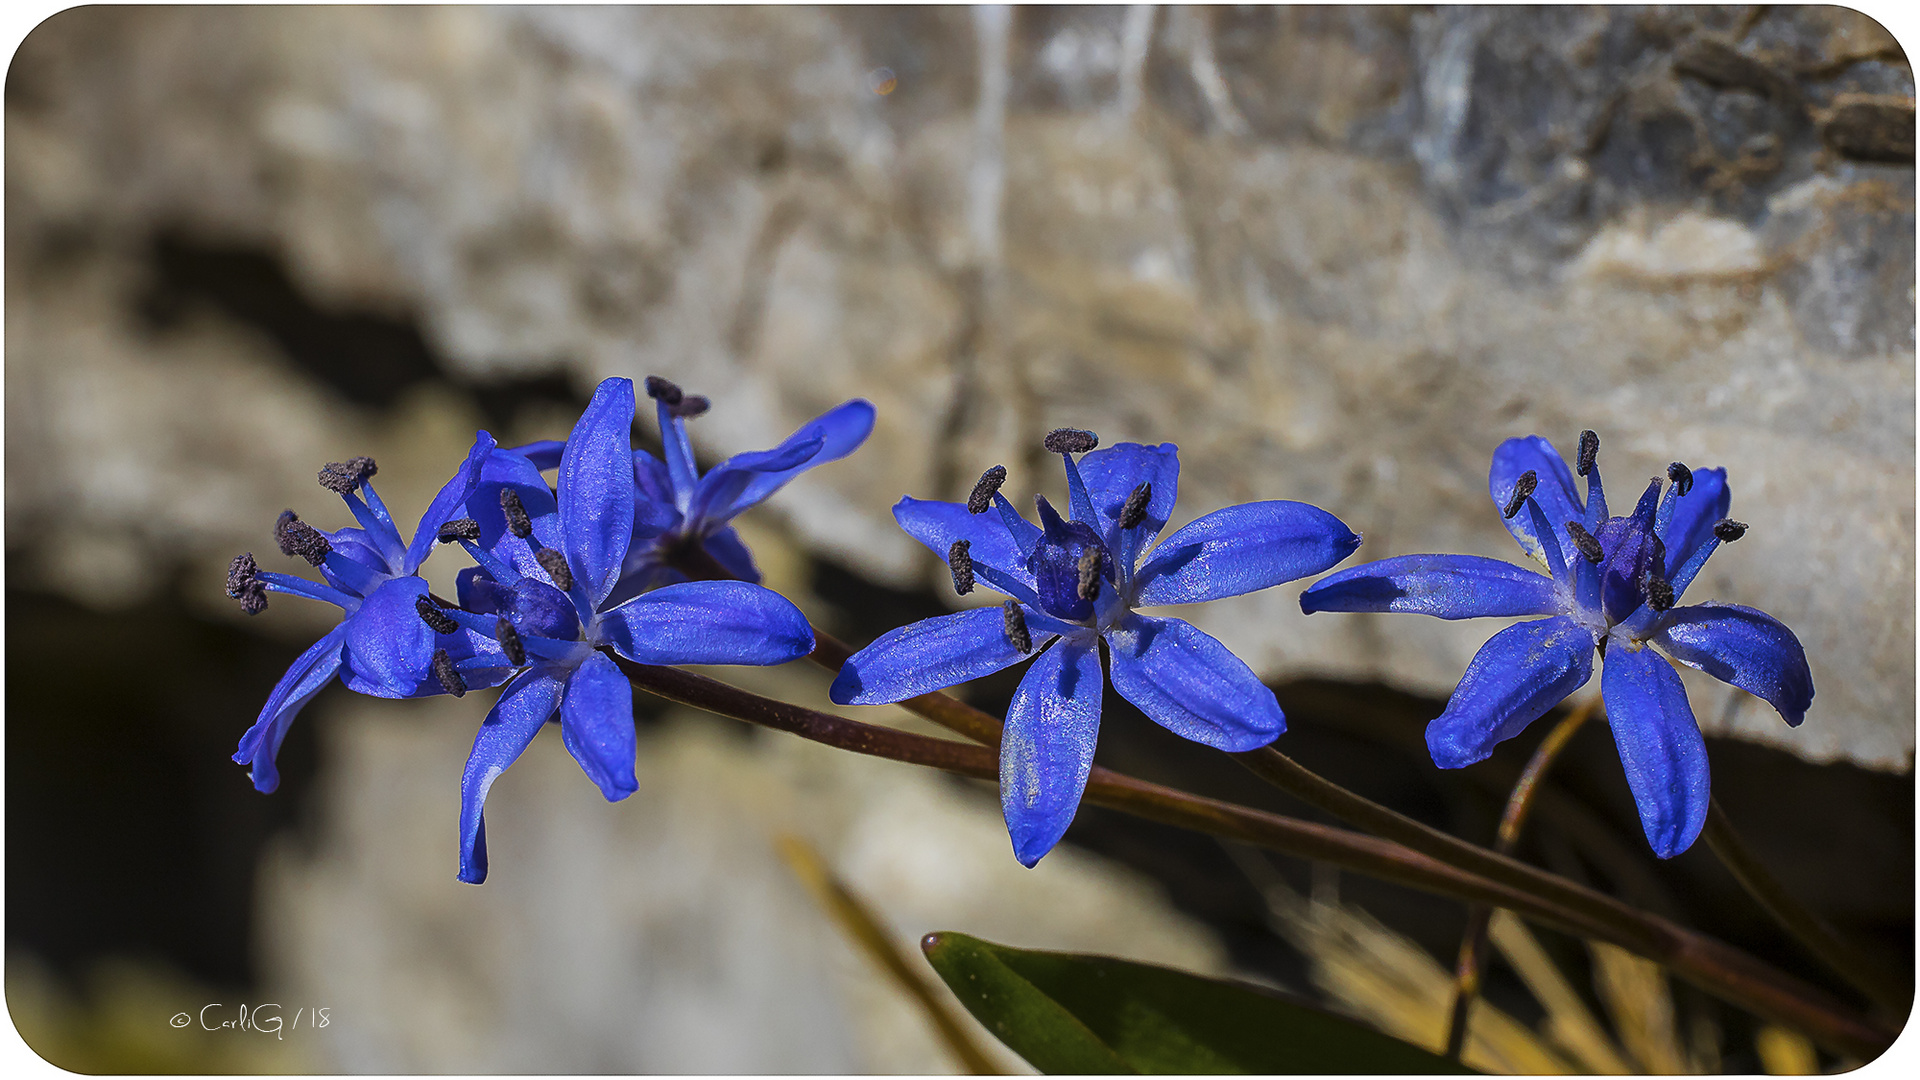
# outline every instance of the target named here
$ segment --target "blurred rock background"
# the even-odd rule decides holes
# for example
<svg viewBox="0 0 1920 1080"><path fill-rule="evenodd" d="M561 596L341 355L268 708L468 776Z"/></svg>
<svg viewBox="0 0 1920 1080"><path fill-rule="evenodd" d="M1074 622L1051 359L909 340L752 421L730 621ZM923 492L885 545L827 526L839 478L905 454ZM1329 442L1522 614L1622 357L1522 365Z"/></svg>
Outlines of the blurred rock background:
<svg viewBox="0 0 1920 1080"><path fill-rule="evenodd" d="M225 561L268 540L278 510L336 514L309 478L322 462L371 453L389 504L422 507L481 425L509 441L562 435L598 378L662 373L716 400L692 431L706 458L762 447L847 396L876 401L880 425L862 453L806 477L757 514L751 539L772 577L825 625L859 640L954 602L942 568L891 524L899 494L958 498L987 464L1007 464L1011 493L1059 485L1038 436L1056 425L1182 447L1182 517L1253 498L1319 503L1366 535L1363 559L1424 550L1516 556L1485 495L1486 460L1499 439L1537 431L1565 449L1592 426L1616 492L1678 460L1728 467L1746 539L1717 556L1693 591L1769 610L1806 643L1820 694L1802 729L1708 678L1687 679L1729 810L1831 916L1911 963L1914 701L1914 91L1906 55L1874 20L1840 8L1092 8L72 9L45 21L16 53L6 83L6 544L8 603L8 968L112 1002L117 957L214 989L266 989L339 1002L337 1029L302 1046L316 1066L358 1070L891 1070L949 1067L793 885L767 847L769 829L801 827L908 939L942 927L1301 983L1306 960L1266 932L1259 894L1210 843L1089 813L1036 874L1004 860L990 791L733 734L712 718L648 718L639 797L607 808L544 746L500 784L495 881L476 891L452 882L452 792L481 702L373 704L329 690L288 741L286 788L262 799L224 758L287 661L328 624L330 608L284 600L248 621L220 593ZM1459 776L1422 768L1417 734L1493 624L1297 613L1296 585L1208 607L1195 618L1281 687L1297 756L1410 812L1478 836L1526 744ZM1655 867L1644 856L1605 733L1587 732L1540 839L1569 867L1805 970L1701 853ZM1110 701L1102 761L1279 807L1286 805ZM1347 892L1448 960L1459 912L1382 886L1350 881Z"/></svg>

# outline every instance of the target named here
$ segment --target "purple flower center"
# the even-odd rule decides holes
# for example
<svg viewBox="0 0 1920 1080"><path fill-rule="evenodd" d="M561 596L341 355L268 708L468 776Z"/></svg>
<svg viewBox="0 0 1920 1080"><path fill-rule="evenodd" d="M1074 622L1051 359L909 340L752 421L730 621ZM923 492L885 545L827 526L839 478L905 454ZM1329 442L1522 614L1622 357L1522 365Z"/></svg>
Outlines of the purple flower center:
<svg viewBox="0 0 1920 1080"><path fill-rule="evenodd" d="M1097 595L1090 597L1083 587L1082 561L1090 551L1098 562L1097 589L1110 589L1113 572L1112 557L1095 532L1085 524L1074 521L1061 523L1057 529L1049 529L1032 555L1029 566L1035 578L1040 607L1049 614L1066 621L1083 622L1093 617Z"/></svg>

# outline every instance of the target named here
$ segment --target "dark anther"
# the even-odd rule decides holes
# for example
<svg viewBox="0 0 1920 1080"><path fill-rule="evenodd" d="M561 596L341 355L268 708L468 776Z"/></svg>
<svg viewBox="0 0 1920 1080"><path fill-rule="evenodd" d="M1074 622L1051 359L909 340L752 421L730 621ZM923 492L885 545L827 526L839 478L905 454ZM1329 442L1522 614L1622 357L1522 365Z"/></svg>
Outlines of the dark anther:
<svg viewBox="0 0 1920 1080"><path fill-rule="evenodd" d="M330 542L319 531L299 520L290 509L282 512L276 526L276 537L283 554L302 557L315 567L321 566L331 549Z"/></svg>
<svg viewBox="0 0 1920 1080"><path fill-rule="evenodd" d="M288 531L291 525L299 521L296 513L290 509L285 509L279 515L275 525L274 534L277 543L283 555L292 557L295 553L289 545L288 536Z"/></svg>
<svg viewBox="0 0 1920 1080"><path fill-rule="evenodd" d="M1031 638L1023 615L1018 603L1011 599L1003 602L1004 630L1007 641L1023 655L1030 653L1032 649Z"/></svg>
<svg viewBox="0 0 1920 1080"><path fill-rule="evenodd" d="M556 586L563 591L570 591L573 586L573 579L565 557L558 550L542 547L535 552L535 559L551 578Z"/></svg>
<svg viewBox="0 0 1920 1080"><path fill-rule="evenodd" d="M1732 542L1741 538L1748 529L1748 524L1730 519L1722 519L1714 525L1713 530L1714 536L1723 542Z"/></svg>
<svg viewBox="0 0 1920 1080"><path fill-rule="evenodd" d="M1537 476L1534 470L1529 470L1520 476L1516 482L1513 493L1502 511L1504 518L1511 519L1516 515L1537 488Z"/></svg>
<svg viewBox="0 0 1920 1080"><path fill-rule="evenodd" d="M454 520L443 523L438 531L436 538L441 543L453 542L459 540L476 541L480 539L480 528L476 520L468 518Z"/></svg>
<svg viewBox="0 0 1920 1080"><path fill-rule="evenodd" d="M1671 583L1656 574L1649 569L1644 584L1648 605L1656 612L1664 612L1673 606L1675 596Z"/></svg>
<svg viewBox="0 0 1920 1080"><path fill-rule="evenodd" d="M676 417L684 419L690 419L704 414L710 407L710 400L702 395L685 395L678 403L671 406L671 412Z"/></svg>
<svg viewBox="0 0 1920 1080"><path fill-rule="evenodd" d="M970 553L970 541L958 538L950 547L948 555L948 563L956 593L965 595L971 592L975 583L974 571Z"/></svg>
<svg viewBox="0 0 1920 1080"><path fill-rule="evenodd" d="M645 390L649 398L662 402L670 407L678 405L683 397L683 391L677 384L658 376L648 376L644 382Z"/></svg>
<svg viewBox="0 0 1920 1080"><path fill-rule="evenodd" d="M1565 524L1569 534L1582 556L1592 563L1597 565L1604 559L1604 553L1600 542L1578 522L1570 521Z"/></svg>
<svg viewBox="0 0 1920 1080"><path fill-rule="evenodd" d="M967 501L967 507L970 513L975 514L985 513L990 507L992 497L1006 480L1007 472L1004 466L996 465L982 473Z"/></svg>
<svg viewBox="0 0 1920 1080"><path fill-rule="evenodd" d="M240 601L243 612L255 616L267 608L266 590L258 578L258 566L250 552L236 557L230 565L227 583L227 595Z"/></svg>
<svg viewBox="0 0 1920 1080"><path fill-rule="evenodd" d="M1061 428L1051 432L1045 437L1043 445L1050 452L1066 454L1083 453L1094 449L1098 444L1098 438L1093 432L1075 429Z"/></svg>
<svg viewBox="0 0 1920 1080"><path fill-rule="evenodd" d="M513 625L506 618L502 617L496 621L495 633L496 639L505 653L511 665L518 667L525 663L525 652L524 647Z"/></svg>
<svg viewBox="0 0 1920 1080"><path fill-rule="evenodd" d="M432 673L444 691L457 698L463 696L468 687L455 667L454 663L445 649L436 649L431 659L431 669Z"/></svg>
<svg viewBox="0 0 1920 1080"><path fill-rule="evenodd" d="M365 456L357 456L343 463L329 463L317 474L320 484L335 493L345 495L354 491L378 471L373 459Z"/></svg>
<svg viewBox="0 0 1920 1080"><path fill-rule="evenodd" d="M518 494L510 488L503 486L500 491L499 502L504 513L509 530L515 537L526 539L532 535L532 527L530 519Z"/></svg>
<svg viewBox="0 0 1920 1080"><path fill-rule="evenodd" d="M1577 460L1576 474L1584 477L1590 473L1595 464L1600 443L1597 433L1591 430L1584 430L1580 433Z"/></svg>
<svg viewBox="0 0 1920 1080"><path fill-rule="evenodd" d="M1086 600L1094 600L1098 598L1100 590L1100 552L1095 548L1089 547L1083 550L1077 565L1078 574L1077 593L1080 598Z"/></svg>
<svg viewBox="0 0 1920 1080"><path fill-rule="evenodd" d="M257 563L250 552L235 557L230 564L226 587L227 595L234 598L239 598L244 590L258 584L257 577L259 572Z"/></svg>
<svg viewBox="0 0 1920 1080"><path fill-rule="evenodd" d="M426 595L416 597L415 608L422 621L438 634L451 634L458 631L460 625L449 616Z"/></svg>
<svg viewBox="0 0 1920 1080"><path fill-rule="evenodd" d="M1678 496L1685 497L1689 493L1693 485L1693 477L1692 470L1682 463L1673 461L1667 468L1667 477L1677 486Z"/></svg>
<svg viewBox="0 0 1920 1080"><path fill-rule="evenodd" d="M1150 483L1141 483L1131 492L1122 509L1119 519L1119 527L1124 530L1134 528L1144 520L1147 506L1150 500L1152 492Z"/></svg>

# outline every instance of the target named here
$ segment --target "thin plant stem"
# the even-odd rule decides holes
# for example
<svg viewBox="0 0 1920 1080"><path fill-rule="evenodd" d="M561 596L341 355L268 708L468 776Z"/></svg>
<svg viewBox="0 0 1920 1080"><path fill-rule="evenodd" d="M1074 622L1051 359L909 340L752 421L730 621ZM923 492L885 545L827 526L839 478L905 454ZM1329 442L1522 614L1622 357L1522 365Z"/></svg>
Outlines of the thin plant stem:
<svg viewBox="0 0 1920 1080"><path fill-rule="evenodd" d="M1569 933L1608 941L1663 964L1712 994L1766 1018L1796 1028L1841 1053L1871 1058L1889 1046L1898 1031L1875 1019L1859 1016L1821 992L1737 949L1586 888L1499 855L1462 844L1477 861L1501 873L1496 879L1395 842L1186 793L1094 766L1086 788L1086 801L1152 820L1257 845L1283 854L1323 862L1431 893L1502 907ZM984 779L998 778L997 754L989 748L878 727L755 695L691 672L616 659L633 684L670 700L791 733L831 746Z"/></svg>
<svg viewBox="0 0 1920 1080"><path fill-rule="evenodd" d="M1513 852L1541 781L1554 760L1595 711L1597 697L1589 697L1556 724L1535 751L1512 790L1496 834L1494 850L1505 856ZM1469 906L1468 917L1457 960L1454 997L1450 1013L1446 1056L1458 1062L1464 1049L1470 1013L1478 995L1493 908L1476 904Z"/></svg>
<svg viewBox="0 0 1920 1080"><path fill-rule="evenodd" d="M949 995L939 993L910 960L866 903L834 874L814 846L795 834L787 833L777 836L774 845L791 870L853 943L920 1006L946 1046L971 1075L994 1075L1002 1072L982 1051L948 1003Z"/></svg>
<svg viewBox="0 0 1920 1080"><path fill-rule="evenodd" d="M1814 956L1892 1016L1905 1017L1912 1002L1912 993L1838 934L1823 918L1800 902L1766 868L1740 838L1717 799L1711 799L1703 835L1709 847L1740 884L1780 926L1784 928Z"/></svg>

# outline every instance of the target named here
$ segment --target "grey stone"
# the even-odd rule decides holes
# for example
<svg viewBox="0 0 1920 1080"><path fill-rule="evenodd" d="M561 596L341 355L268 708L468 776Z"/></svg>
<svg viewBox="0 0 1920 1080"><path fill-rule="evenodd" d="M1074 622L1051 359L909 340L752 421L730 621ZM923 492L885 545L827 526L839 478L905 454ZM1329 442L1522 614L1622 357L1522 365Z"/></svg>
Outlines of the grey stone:
<svg viewBox="0 0 1920 1080"><path fill-rule="evenodd" d="M136 388L150 353L120 315L153 231L165 226L271 246L312 294L414 313L437 351L474 381L563 370L583 389L604 375L662 373L716 399L694 436L709 454L759 448L840 399L863 394L881 407L870 447L795 484L773 507L814 550L887 580L939 580L945 569L895 530L886 509L901 493L958 498L985 465L1007 464L1010 495L1060 484L1037 439L1056 425L1182 446L1184 515L1251 498L1302 498L1334 511L1368 538L1358 558L1431 550L1515 556L1484 491L1486 459L1502 437L1538 432L1567 450L1582 427L1601 431L1605 472L1623 491L1673 460L1727 466L1748 539L1717 556L1695 593L1763 608L1793 627L1808 648L1820 696L1795 732L1714 684L1690 684L1705 727L1767 739L1809 757L1908 768L1913 750L1914 259L1912 166L1886 147L1884 116L1913 94L1906 57L1873 21L1841 9L1016 9L92 9L55 15L25 43L8 81L9 507L37 525L11 542L48 568L104 536L119 547L81 562L139 568L158 551L211 550L232 526L146 484L194 461L183 432L212 447L257 444L251 410L144 414L132 453L122 425L55 422L85 385ZM1495 624L1297 613L1292 586L1195 614L1268 677L1340 673L1444 694Z"/></svg>

